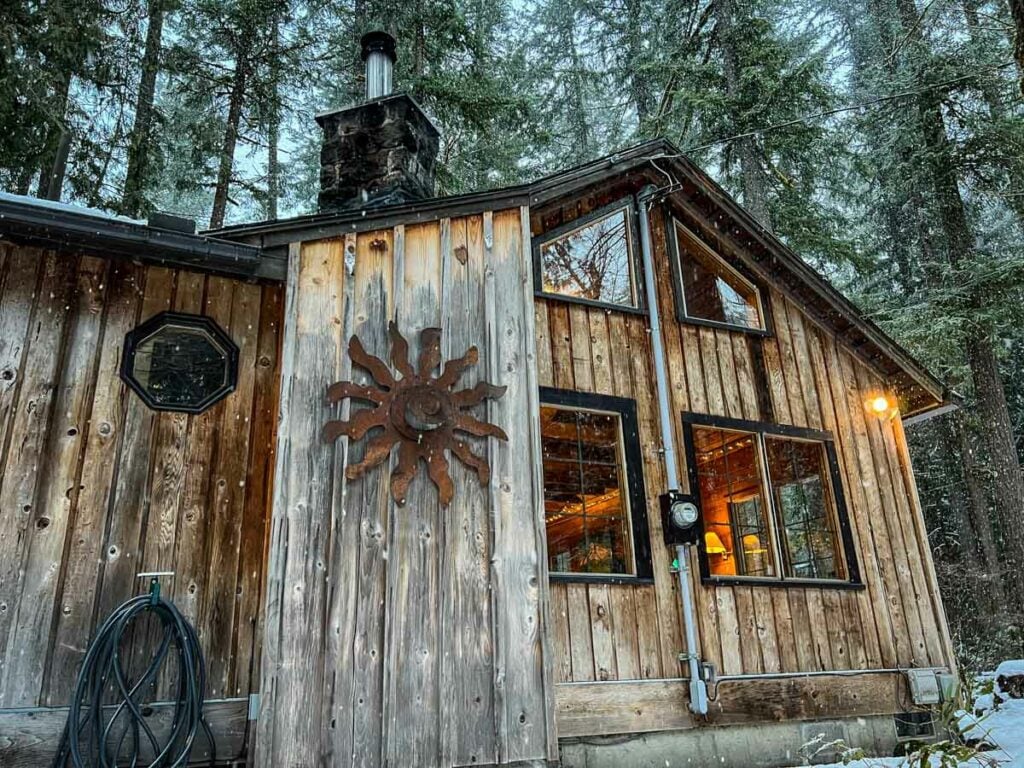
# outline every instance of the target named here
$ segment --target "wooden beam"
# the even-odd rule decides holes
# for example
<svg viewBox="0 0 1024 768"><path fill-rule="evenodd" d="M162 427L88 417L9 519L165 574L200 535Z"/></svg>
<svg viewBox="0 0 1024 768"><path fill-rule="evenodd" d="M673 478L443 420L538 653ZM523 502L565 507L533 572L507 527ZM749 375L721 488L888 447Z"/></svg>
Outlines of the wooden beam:
<svg viewBox="0 0 1024 768"><path fill-rule="evenodd" d="M688 710L687 681L667 680L643 682L564 683L555 685L556 721L559 738L689 729L707 725L722 725L891 714L905 710L909 699L905 678L899 673L864 672L859 674L749 678L719 681L707 719L696 718Z"/></svg>
<svg viewBox="0 0 1024 768"><path fill-rule="evenodd" d="M68 708L30 708L11 710L0 710L0 764L6 768L34 768L50 764L58 748L67 717ZM213 733L218 765L245 757L248 699L227 699L206 702L203 712ZM168 703L152 705L146 721L160 739L164 738L173 716L173 706ZM198 764L210 760L209 745L201 728L191 755L191 763ZM153 760L153 756L145 746L147 741L143 738L142 761L147 763ZM130 740L125 740L126 749Z"/></svg>

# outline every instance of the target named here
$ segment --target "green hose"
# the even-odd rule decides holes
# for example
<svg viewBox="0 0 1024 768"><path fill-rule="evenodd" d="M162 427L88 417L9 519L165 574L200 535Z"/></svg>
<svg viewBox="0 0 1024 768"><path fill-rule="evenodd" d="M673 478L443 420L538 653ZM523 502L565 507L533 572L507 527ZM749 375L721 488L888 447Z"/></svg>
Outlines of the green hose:
<svg viewBox="0 0 1024 768"><path fill-rule="evenodd" d="M176 768L186 765L200 728L205 732L210 745L210 766L216 759L213 735L203 716L203 698L206 680L205 662L195 629L173 604L160 596L159 586L153 578L149 594L131 598L113 611L100 628L88 650L79 673L60 747L52 764L53 768L114 768L119 765L154 768ZM166 738L160 739L150 727L142 699L173 652L178 663L178 678L172 719ZM162 632L159 647L141 676L133 682L128 676L125 640L137 619L148 614L158 619ZM147 746L155 758L149 763L141 763L141 752Z"/></svg>

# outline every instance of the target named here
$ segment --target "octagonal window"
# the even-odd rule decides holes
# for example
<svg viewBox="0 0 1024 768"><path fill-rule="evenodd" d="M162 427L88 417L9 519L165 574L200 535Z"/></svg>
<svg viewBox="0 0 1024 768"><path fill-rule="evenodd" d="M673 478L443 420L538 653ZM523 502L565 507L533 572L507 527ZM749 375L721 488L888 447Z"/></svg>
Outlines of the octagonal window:
<svg viewBox="0 0 1024 768"><path fill-rule="evenodd" d="M169 312L163 312L146 321L126 336L121 375L123 380L154 410L200 413L234 390L237 378L238 348L214 320L203 316Z"/></svg>

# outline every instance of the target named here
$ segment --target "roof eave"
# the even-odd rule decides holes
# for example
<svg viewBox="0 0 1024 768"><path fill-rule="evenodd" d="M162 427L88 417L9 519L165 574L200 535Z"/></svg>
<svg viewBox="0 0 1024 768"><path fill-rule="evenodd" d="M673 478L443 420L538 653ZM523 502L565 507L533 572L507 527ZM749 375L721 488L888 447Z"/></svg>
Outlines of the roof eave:
<svg viewBox="0 0 1024 768"><path fill-rule="evenodd" d="M261 256L259 248L209 236L156 228L141 222L56 209L8 199L0 199L0 237L17 243L56 248L105 257L116 257L136 262L197 269L236 277L257 278L274 276Z"/></svg>

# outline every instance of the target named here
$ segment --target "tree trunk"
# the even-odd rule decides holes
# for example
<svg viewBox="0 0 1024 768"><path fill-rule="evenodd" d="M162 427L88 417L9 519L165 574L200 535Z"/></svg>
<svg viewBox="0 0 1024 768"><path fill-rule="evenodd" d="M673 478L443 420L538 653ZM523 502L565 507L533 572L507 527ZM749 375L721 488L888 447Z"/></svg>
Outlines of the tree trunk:
<svg viewBox="0 0 1024 768"><path fill-rule="evenodd" d="M985 579L994 607L1001 611L1006 609L1005 591L1003 585L1003 569L993 532L979 466L975 458L975 453L962 411L954 414L952 427L956 438L958 453L961 458L966 489L968 494L968 532L971 537L964 547L964 554L968 557L980 556Z"/></svg>
<svg viewBox="0 0 1024 768"><path fill-rule="evenodd" d="M1017 69L1020 74L1019 85L1020 91L1024 96L1024 0L1008 0L1011 13L1014 23L1015 30L1014 45L1014 57L1017 65Z"/></svg>
<svg viewBox="0 0 1024 768"><path fill-rule="evenodd" d="M743 206L768 232L774 231L768 204L768 182L762 161L761 151L754 136L748 136L736 140L732 145L739 160L743 192ZM732 126L738 132L744 132L746 127L738 117L738 102L740 98L740 86L741 66L736 45L735 10L733 0L716 0L715 9L717 20L717 36L723 59L723 65L727 93L732 111Z"/></svg>
<svg viewBox="0 0 1024 768"><path fill-rule="evenodd" d="M61 194L67 167L67 163L72 140L71 130L65 126L60 128L56 151L53 158L53 164L46 180L45 189L42 178L40 184L40 197L48 200L57 201L61 200Z"/></svg>
<svg viewBox="0 0 1024 768"><path fill-rule="evenodd" d="M121 214L135 218L146 211L145 194L153 118L156 80L160 69L160 58L162 42L162 31L165 13L165 0L149 0L148 25L133 126L129 141L126 176L121 204Z"/></svg>
<svg viewBox="0 0 1024 768"><path fill-rule="evenodd" d="M280 91L279 84L280 74L279 57L276 51L271 58L271 85L268 133L267 201L266 212L267 218L271 220L278 219L278 203L280 192L279 142L280 128ZM273 21L273 44L277 49L280 45L279 19L276 15Z"/></svg>
<svg viewBox="0 0 1024 768"><path fill-rule="evenodd" d="M993 474L994 507L1000 526L1007 563L1006 574L1024 573L1024 482L1013 436L1011 419L992 339L987 328L978 327L966 341L966 353L974 384L981 440ZM940 104L934 93L926 92L917 97L918 119L922 142L926 149L933 188L947 245L949 263L955 267L973 258L973 237L960 191L953 151L946 130ZM898 0L897 5L906 35L914 39L919 49L924 47L917 25L917 11L914 0ZM1024 610L1024 590L1013 589L1019 608ZM982 305L980 298L971 303L978 311ZM924 79L918 74L919 83Z"/></svg>
<svg viewBox="0 0 1024 768"><path fill-rule="evenodd" d="M974 381L977 414L985 440L985 452L992 475L991 483L996 502L994 506L1000 530L1005 564L1003 570L1013 580L1019 579L1024 570L1024 484L1001 377L991 341L982 333L968 345L968 357ZM1024 591L1017 582L1011 591L1015 596L1018 610L1024 611Z"/></svg>
<svg viewBox="0 0 1024 768"><path fill-rule="evenodd" d="M247 63L245 55L240 50L236 57L235 69L230 95L227 121L222 146L210 225L211 230L223 227L233 168L233 155L236 147L247 82Z"/></svg>
<svg viewBox="0 0 1024 768"><path fill-rule="evenodd" d="M643 11L641 0L627 0L626 5L627 23L626 62L630 91L630 97L636 111L638 128L642 134L653 110L653 95L648 76L643 70L643 31L642 27Z"/></svg>
<svg viewBox="0 0 1024 768"><path fill-rule="evenodd" d="M56 106L55 113L60 116L59 123L52 125L48 131L45 146L40 161L37 197L50 200L59 200L66 170L67 158L70 148L71 135L68 127L64 122L67 112L72 74L68 71L58 82L54 100Z"/></svg>
<svg viewBox="0 0 1024 768"><path fill-rule="evenodd" d="M567 43L572 64L572 76L568 80L572 89L571 99L574 106L573 114L574 152L574 157L579 160L589 159L592 138L586 108L586 83L583 74L583 64L580 58L575 33L575 19L570 15L567 21L566 33L568 38Z"/></svg>
<svg viewBox="0 0 1024 768"><path fill-rule="evenodd" d="M992 122L1000 121L1006 116L1006 110L995 82L982 73L979 77L978 85ZM979 0L963 0L962 7L972 46L981 51L987 43L983 36L981 21L978 12ZM1006 171L1009 177L1011 190L1017 190L1020 186L1024 168L1018 156L1013 155L1007 164ZM1015 214L1022 227L1024 227L1024 196L1012 192L1002 198L1006 204Z"/></svg>

